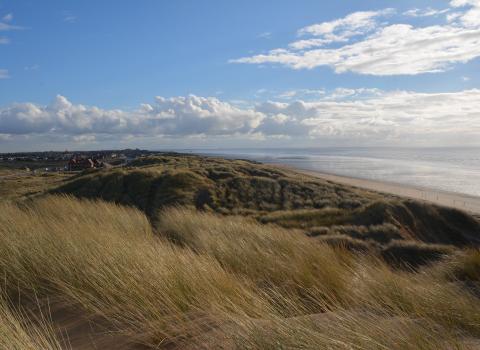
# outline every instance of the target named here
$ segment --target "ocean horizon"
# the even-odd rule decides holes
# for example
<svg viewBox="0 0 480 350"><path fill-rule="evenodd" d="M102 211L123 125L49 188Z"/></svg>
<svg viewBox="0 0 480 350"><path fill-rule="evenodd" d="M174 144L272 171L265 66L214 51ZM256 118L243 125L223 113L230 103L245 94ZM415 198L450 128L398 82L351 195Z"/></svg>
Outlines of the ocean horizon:
<svg viewBox="0 0 480 350"><path fill-rule="evenodd" d="M230 158L242 158L267 163L283 164L299 169L316 171L324 173L349 177L393 183L421 188L464 194L480 198L480 148L473 147L469 148L394 148L372 147L367 148L339 147L329 148L289 148L269 149L265 148L237 149L191 149L178 151Z"/></svg>

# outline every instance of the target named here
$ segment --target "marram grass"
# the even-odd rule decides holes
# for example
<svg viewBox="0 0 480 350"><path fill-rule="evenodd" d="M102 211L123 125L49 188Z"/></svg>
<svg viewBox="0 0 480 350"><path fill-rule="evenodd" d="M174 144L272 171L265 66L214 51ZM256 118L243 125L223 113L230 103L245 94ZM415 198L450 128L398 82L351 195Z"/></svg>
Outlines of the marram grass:
<svg viewBox="0 0 480 350"><path fill-rule="evenodd" d="M329 247L299 233L272 225L262 225L248 218L226 217L179 208L159 212L154 231L144 214L135 209L103 202L51 196L22 204L0 203L0 266L5 292L12 296L18 295L54 298L81 308L85 315L100 315L112 328L151 348L291 349L474 349L480 337L480 300L455 277L455 271L464 271L463 275L472 276L472 266L476 266L474 258L455 257L437 266L441 271L424 269L415 273L393 270L377 258L365 255L353 255L342 249ZM27 341L40 342L35 348L56 349L56 343L48 331L20 321L20 329L2 313L2 329L14 342L18 334L19 346L11 349L30 349Z"/></svg>

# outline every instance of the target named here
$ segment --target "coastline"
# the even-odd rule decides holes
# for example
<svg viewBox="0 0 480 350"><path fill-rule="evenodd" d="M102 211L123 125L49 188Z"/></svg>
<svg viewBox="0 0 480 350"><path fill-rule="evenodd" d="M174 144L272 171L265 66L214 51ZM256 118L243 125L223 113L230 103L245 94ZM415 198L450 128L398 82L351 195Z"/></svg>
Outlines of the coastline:
<svg viewBox="0 0 480 350"><path fill-rule="evenodd" d="M360 188L409 198L432 203L443 206L454 208L472 213L476 215L480 215L480 197L470 196L466 194L450 192L426 188L423 188L390 182L388 182L350 177L299 168L279 163L271 164L281 167L303 174L342 184Z"/></svg>

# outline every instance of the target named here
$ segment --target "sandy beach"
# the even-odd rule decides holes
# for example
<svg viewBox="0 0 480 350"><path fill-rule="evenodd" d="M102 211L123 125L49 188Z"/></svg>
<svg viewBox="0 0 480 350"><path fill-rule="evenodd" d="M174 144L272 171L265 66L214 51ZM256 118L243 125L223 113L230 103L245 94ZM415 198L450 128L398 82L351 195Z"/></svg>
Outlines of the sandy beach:
<svg viewBox="0 0 480 350"><path fill-rule="evenodd" d="M401 184L362 179L329 174L281 165L297 172L335 182L352 186L390 194L431 202L436 204L455 208L473 213L480 216L480 197L469 196L465 194L440 191L426 188L419 188Z"/></svg>

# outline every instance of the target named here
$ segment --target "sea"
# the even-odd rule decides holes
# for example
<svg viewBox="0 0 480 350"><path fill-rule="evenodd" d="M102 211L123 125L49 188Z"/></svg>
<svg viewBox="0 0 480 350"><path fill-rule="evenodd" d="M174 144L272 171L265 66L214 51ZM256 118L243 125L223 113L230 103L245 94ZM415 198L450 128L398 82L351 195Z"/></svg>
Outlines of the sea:
<svg viewBox="0 0 480 350"><path fill-rule="evenodd" d="M282 164L300 169L317 171L330 174L399 184L422 188L469 195L480 198L480 148L294 148L277 149L204 149L182 150L183 152L253 160L265 163L271 163Z"/></svg>

